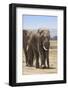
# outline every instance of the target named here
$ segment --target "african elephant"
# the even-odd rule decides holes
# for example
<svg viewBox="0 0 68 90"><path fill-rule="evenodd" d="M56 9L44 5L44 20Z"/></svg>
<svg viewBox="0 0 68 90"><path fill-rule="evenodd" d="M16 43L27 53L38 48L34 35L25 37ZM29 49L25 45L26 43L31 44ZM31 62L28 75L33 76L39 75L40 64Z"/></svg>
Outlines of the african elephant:
<svg viewBox="0 0 68 90"><path fill-rule="evenodd" d="M33 63L32 59L31 62L28 63L28 51L27 51L29 44L29 39L30 41L32 31L24 30L23 31L23 48L25 56L26 64L27 67L29 63L30 67L32 65L30 63L32 62ZM31 53L31 50L30 51ZM29 54L29 56L30 56L30 55Z"/></svg>
<svg viewBox="0 0 68 90"><path fill-rule="evenodd" d="M44 29L45 30L39 30L35 32L34 31L30 32L30 34L25 35L30 37L28 39L27 41L26 39L26 44L27 42L26 47L26 54L27 52L26 56L27 58L26 59L28 60L25 60L29 63L27 64L31 66L33 65L33 60L35 56L36 60L36 68L39 68L39 56L41 60L41 68L44 68L45 66L45 62L47 59L47 64L49 68L49 50L50 40L49 42L50 38L50 32L48 30ZM27 33L29 33L28 31Z"/></svg>
<svg viewBox="0 0 68 90"><path fill-rule="evenodd" d="M42 30L38 30L39 34L39 55L41 59L41 66L42 68L47 67L45 65L45 61L47 61L47 65L49 69L49 52L50 40L50 34L49 30L44 29Z"/></svg>

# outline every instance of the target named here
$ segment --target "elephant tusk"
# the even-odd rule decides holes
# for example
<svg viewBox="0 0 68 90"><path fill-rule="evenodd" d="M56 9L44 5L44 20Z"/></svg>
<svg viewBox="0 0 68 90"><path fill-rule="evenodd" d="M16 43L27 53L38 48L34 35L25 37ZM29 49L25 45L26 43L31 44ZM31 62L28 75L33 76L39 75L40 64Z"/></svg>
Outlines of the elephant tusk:
<svg viewBox="0 0 68 90"><path fill-rule="evenodd" d="M47 51L47 47L46 49L44 45L43 47L45 51Z"/></svg>
<svg viewBox="0 0 68 90"><path fill-rule="evenodd" d="M28 52L28 45L26 49Z"/></svg>

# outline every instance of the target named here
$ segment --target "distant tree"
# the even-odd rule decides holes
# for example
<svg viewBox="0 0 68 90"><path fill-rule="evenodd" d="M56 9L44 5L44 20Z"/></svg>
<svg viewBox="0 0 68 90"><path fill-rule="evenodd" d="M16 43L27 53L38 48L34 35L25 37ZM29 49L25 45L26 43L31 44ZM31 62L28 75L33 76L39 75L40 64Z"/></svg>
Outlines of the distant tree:
<svg viewBox="0 0 68 90"><path fill-rule="evenodd" d="M52 36L54 37L50 37L51 40L57 40L57 36Z"/></svg>
<svg viewBox="0 0 68 90"><path fill-rule="evenodd" d="M56 40L57 40L57 36L54 36L53 39Z"/></svg>

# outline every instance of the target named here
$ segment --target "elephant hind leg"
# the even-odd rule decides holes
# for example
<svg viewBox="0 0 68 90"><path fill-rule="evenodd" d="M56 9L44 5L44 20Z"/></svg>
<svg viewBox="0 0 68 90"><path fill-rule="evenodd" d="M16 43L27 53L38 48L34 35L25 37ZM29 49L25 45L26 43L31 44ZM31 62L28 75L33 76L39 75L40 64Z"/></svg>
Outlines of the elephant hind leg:
<svg viewBox="0 0 68 90"><path fill-rule="evenodd" d="M32 49L30 47L28 50L28 66L33 66L33 62L34 54Z"/></svg>

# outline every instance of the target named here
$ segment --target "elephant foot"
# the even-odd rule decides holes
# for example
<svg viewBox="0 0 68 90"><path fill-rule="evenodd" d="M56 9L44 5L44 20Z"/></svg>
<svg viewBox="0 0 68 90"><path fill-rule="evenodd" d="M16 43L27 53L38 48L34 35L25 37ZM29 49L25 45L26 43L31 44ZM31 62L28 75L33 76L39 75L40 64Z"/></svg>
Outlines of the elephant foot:
<svg viewBox="0 0 68 90"><path fill-rule="evenodd" d="M34 65L32 64L28 64L28 66L32 67Z"/></svg>
<svg viewBox="0 0 68 90"><path fill-rule="evenodd" d="M46 67L49 69L50 67L51 66Z"/></svg>
<svg viewBox="0 0 68 90"><path fill-rule="evenodd" d="M47 67L45 65L41 65L41 69L45 69Z"/></svg>
<svg viewBox="0 0 68 90"><path fill-rule="evenodd" d="M37 70L39 67L36 67Z"/></svg>
<svg viewBox="0 0 68 90"><path fill-rule="evenodd" d="M36 66L36 68L39 68L39 66Z"/></svg>
<svg viewBox="0 0 68 90"><path fill-rule="evenodd" d="M27 63L26 66L29 66Z"/></svg>
<svg viewBox="0 0 68 90"><path fill-rule="evenodd" d="M26 66L31 67L34 65L26 64Z"/></svg>

